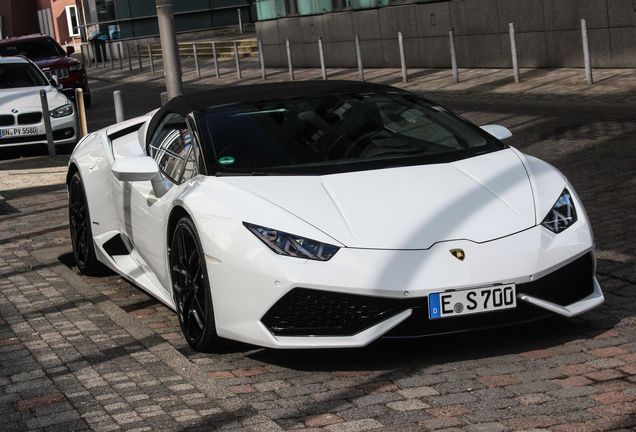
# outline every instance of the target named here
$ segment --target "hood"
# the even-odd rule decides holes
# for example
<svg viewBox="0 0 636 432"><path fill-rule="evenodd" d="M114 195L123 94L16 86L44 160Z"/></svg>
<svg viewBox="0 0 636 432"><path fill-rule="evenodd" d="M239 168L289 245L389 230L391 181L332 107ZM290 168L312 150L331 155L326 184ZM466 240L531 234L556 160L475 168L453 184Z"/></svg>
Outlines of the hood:
<svg viewBox="0 0 636 432"><path fill-rule="evenodd" d="M0 112L5 113L10 113L12 109L17 109L21 112L38 110L41 111L40 90L45 88L47 96L47 101L50 109L56 108L68 103L68 99L56 90L50 87L27 87L19 89L12 88L0 90Z"/></svg>
<svg viewBox="0 0 636 432"><path fill-rule="evenodd" d="M68 67L79 62L75 59L68 57L47 57L33 60L40 69L44 71L51 69L54 70Z"/></svg>
<svg viewBox="0 0 636 432"><path fill-rule="evenodd" d="M536 224L533 194L527 173L518 156L510 148L452 163L404 167L321 176L303 176L233 177L225 179L230 183L247 190L275 204L302 219L348 247L375 249L427 249L438 242L463 239L480 243L499 238L530 228ZM276 226L271 228L284 230L285 227Z"/></svg>

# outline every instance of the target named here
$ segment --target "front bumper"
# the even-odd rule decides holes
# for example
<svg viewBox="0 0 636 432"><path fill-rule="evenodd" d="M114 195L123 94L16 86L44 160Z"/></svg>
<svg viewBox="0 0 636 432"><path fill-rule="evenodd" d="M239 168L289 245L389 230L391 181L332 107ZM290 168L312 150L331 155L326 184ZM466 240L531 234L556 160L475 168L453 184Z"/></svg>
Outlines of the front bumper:
<svg viewBox="0 0 636 432"><path fill-rule="evenodd" d="M250 233L241 226L233 230L231 243L205 231L219 222L202 220L199 229L204 235L217 329L220 336L268 347L293 348L360 347L382 336L414 336L470 330L531 320L555 313L574 317L603 303L603 294L595 276L595 260L592 236L586 220L582 220L563 233L555 235L538 226L510 236L480 244L463 240L439 243L427 250L371 250L343 248L328 262L307 261L277 256L267 249ZM514 283L517 288L517 309L433 320L428 319L428 294L448 290L457 290L500 284ZM460 248L465 251L466 259L460 262L448 252Z"/></svg>
<svg viewBox="0 0 636 432"><path fill-rule="evenodd" d="M74 112L72 115L60 118L51 118L51 124L53 132L54 144L58 145L73 144L77 142L77 124L76 115ZM8 126L1 126L0 129L8 128L37 127L37 135L12 136L0 138L0 147L18 146L36 144L48 144L47 140L44 122L45 121L41 120L37 123Z"/></svg>
<svg viewBox="0 0 636 432"><path fill-rule="evenodd" d="M394 336L410 336L434 334L522 322L545 316L548 311L571 317L596 306L595 301L602 293L593 273L594 269L593 254L587 253L569 264L535 281L516 285L517 299L524 301L516 309L477 315L461 315L448 319L428 319L428 297L394 299L346 294L300 288L295 288L278 301L260 320L274 336L352 336L408 309L413 312L406 321L390 333Z"/></svg>

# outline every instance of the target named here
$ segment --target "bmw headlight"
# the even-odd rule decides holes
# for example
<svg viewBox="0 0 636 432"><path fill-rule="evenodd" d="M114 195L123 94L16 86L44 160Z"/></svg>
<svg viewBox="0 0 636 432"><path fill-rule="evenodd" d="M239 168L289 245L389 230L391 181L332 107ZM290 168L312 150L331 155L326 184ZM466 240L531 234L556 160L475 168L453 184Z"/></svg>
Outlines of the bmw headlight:
<svg viewBox="0 0 636 432"><path fill-rule="evenodd" d="M81 63L80 63L73 65L69 67L69 71L73 72L74 71L78 71L82 70L83 67Z"/></svg>
<svg viewBox="0 0 636 432"><path fill-rule="evenodd" d="M287 256L323 261L329 260L339 249L339 247L276 230L243 222L244 226L249 229L252 233L277 254Z"/></svg>
<svg viewBox="0 0 636 432"><path fill-rule="evenodd" d="M561 195L555 204L541 223L544 227L557 234L563 231L573 224L577 221L577 213L570 192L565 188Z"/></svg>
<svg viewBox="0 0 636 432"><path fill-rule="evenodd" d="M54 109L50 111L50 116L54 118L58 118L68 116L73 114L73 108L72 104L67 104L55 109Z"/></svg>

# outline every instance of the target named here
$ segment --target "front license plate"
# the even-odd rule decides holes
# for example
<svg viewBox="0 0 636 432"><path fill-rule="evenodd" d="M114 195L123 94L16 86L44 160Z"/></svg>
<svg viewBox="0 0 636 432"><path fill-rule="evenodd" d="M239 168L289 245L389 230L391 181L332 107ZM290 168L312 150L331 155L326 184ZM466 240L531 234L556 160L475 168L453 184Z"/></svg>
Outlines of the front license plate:
<svg viewBox="0 0 636 432"><path fill-rule="evenodd" d="M429 294L428 298L429 304L429 317L432 319L452 317L515 308L516 306L516 293L515 284L510 284L463 290L435 293Z"/></svg>
<svg viewBox="0 0 636 432"><path fill-rule="evenodd" d="M0 136L4 138L5 137L15 136L30 135L37 135L37 127L33 126L31 127L20 127L4 128L0 129Z"/></svg>

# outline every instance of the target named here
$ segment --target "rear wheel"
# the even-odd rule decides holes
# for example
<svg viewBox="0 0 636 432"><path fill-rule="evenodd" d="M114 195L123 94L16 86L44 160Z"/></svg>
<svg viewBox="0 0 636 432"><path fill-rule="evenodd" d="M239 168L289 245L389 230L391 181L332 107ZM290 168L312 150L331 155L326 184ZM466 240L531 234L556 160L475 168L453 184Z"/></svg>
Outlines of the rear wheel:
<svg viewBox="0 0 636 432"><path fill-rule="evenodd" d="M222 344L222 339L216 334L211 294L205 259L196 228L190 217L183 217L178 222L172 237L170 255L170 265L172 286L176 310L181 328L185 338L193 349L203 352L212 352Z"/></svg>
<svg viewBox="0 0 636 432"><path fill-rule="evenodd" d="M69 221L71 238L73 253L79 269L83 274L92 275L99 273L104 268L97 259L95 252L91 229L88 205L82 181L79 172L76 172L71 179L69 186Z"/></svg>

